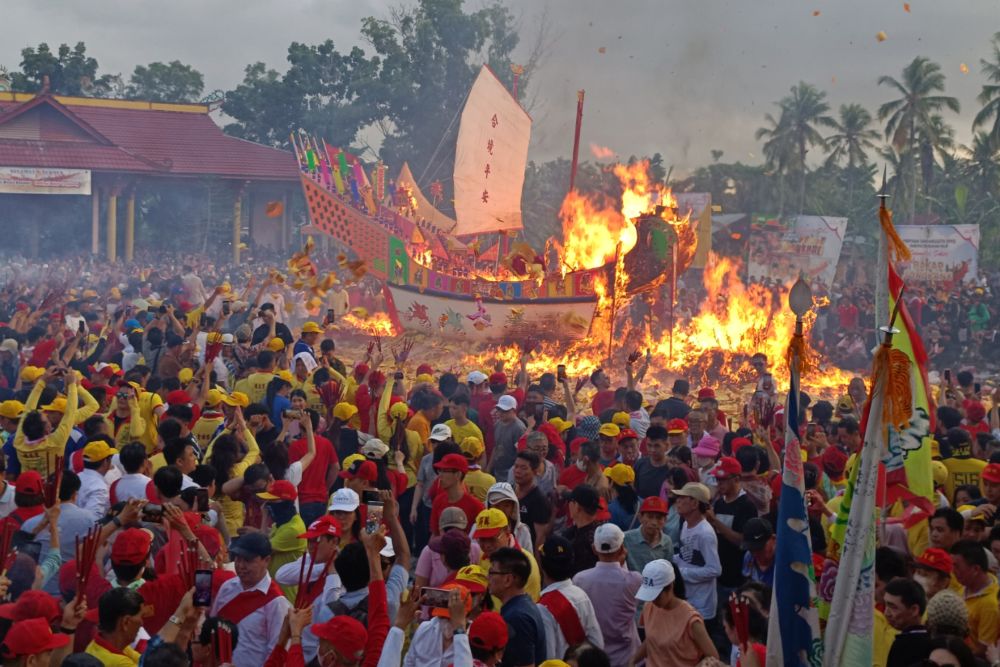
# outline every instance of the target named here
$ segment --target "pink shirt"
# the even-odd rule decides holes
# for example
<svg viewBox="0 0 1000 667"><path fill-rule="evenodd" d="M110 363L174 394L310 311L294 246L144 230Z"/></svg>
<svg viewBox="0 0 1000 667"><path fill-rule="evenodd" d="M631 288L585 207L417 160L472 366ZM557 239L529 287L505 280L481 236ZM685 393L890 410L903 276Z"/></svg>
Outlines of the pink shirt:
<svg viewBox="0 0 1000 667"><path fill-rule="evenodd" d="M442 559L441 555L431 550L429 546L425 546L419 556L415 571L416 577L426 577L428 581L427 587L439 587L449 576L449 571ZM470 552L470 563L478 563L481 559L481 550L477 542L473 541Z"/></svg>

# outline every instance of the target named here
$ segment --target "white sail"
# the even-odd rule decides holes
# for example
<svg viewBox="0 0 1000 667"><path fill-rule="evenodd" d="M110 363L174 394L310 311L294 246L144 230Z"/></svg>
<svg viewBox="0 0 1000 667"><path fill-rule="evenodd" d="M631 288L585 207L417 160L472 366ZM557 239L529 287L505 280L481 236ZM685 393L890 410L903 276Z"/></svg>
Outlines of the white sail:
<svg viewBox="0 0 1000 667"><path fill-rule="evenodd" d="M489 68L484 66L477 77L462 113L458 135L454 172L454 198L457 224L452 234L459 236L522 228L521 199L531 128L531 118Z"/></svg>
<svg viewBox="0 0 1000 667"><path fill-rule="evenodd" d="M431 202L426 199L416 182L407 163L404 163L397 180L397 184L406 188L409 192L416 207L415 218L423 218L442 233L451 233L457 222L436 209Z"/></svg>

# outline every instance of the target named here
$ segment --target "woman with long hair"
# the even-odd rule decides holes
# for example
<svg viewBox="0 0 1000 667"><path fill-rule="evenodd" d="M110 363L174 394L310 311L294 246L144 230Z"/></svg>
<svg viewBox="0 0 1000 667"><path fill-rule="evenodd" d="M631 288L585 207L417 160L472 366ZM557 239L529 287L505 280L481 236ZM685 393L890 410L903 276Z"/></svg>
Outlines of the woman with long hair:
<svg viewBox="0 0 1000 667"><path fill-rule="evenodd" d="M282 377L276 376L267 384L264 403L268 409L272 423L281 428L283 415L285 411L291 409L291 402L289 395L292 389L292 384Z"/></svg>
<svg viewBox="0 0 1000 667"><path fill-rule="evenodd" d="M303 475L316 457L316 443L312 428L312 419L308 412L303 411L298 421L294 422L305 434L307 449L302 458L290 464L288 444L281 438L263 448L262 457L274 480L287 480L297 487L302 481ZM290 419L285 419L286 429L292 423ZM296 509L299 504L296 500Z"/></svg>
<svg viewBox="0 0 1000 667"><path fill-rule="evenodd" d="M225 427L224 431L211 443L206 451L204 461L216 470L216 479L217 497L222 507L227 529L230 535L236 535L239 528L243 526L245 510L243 503L222 493L223 485L229 480L243 476L247 468L259 460L260 450L252 432L246 427L241 408L236 407L233 412L233 418Z"/></svg>

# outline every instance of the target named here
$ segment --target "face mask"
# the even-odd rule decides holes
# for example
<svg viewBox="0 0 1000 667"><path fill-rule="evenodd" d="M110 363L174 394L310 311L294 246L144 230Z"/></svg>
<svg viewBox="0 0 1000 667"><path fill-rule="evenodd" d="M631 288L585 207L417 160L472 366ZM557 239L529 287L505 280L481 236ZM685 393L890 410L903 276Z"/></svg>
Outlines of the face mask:
<svg viewBox="0 0 1000 667"><path fill-rule="evenodd" d="M585 472L587 468L586 461L582 459L578 459L575 464L578 470L582 472Z"/></svg>

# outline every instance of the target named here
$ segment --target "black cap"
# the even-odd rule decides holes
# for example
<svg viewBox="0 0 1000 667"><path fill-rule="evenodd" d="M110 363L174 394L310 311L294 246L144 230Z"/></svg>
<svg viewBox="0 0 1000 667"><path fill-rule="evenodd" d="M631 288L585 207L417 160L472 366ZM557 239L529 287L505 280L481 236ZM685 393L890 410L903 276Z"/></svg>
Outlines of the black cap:
<svg viewBox="0 0 1000 667"><path fill-rule="evenodd" d="M265 557L271 556L272 552L272 547L268 538L262 533L252 532L238 538L232 542L229 551L230 555L234 557L238 556L246 558Z"/></svg>
<svg viewBox="0 0 1000 667"><path fill-rule="evenodd" d="M572 564L574 559L574 555L572 543L565 538L557 535L550 535L539 549L543 563L562 564Z"/></svg>
<svg viewBox="0 0 1000 667"><path fill-rule="evenodd" d="M585 484L580 484L571 491L568 500L576 503L586 511L591 514L595 514L599 511L600 505L600 499L597 490L592 486Z"/></svg>
<svg viewBox="0 0 1000 667"><path fill-rule="evenodd" d="M762 549L774 534L773 528L771 524L767 519L759 518L752 518L744 525L742 547L745 550L753 552Z"/></svg>

